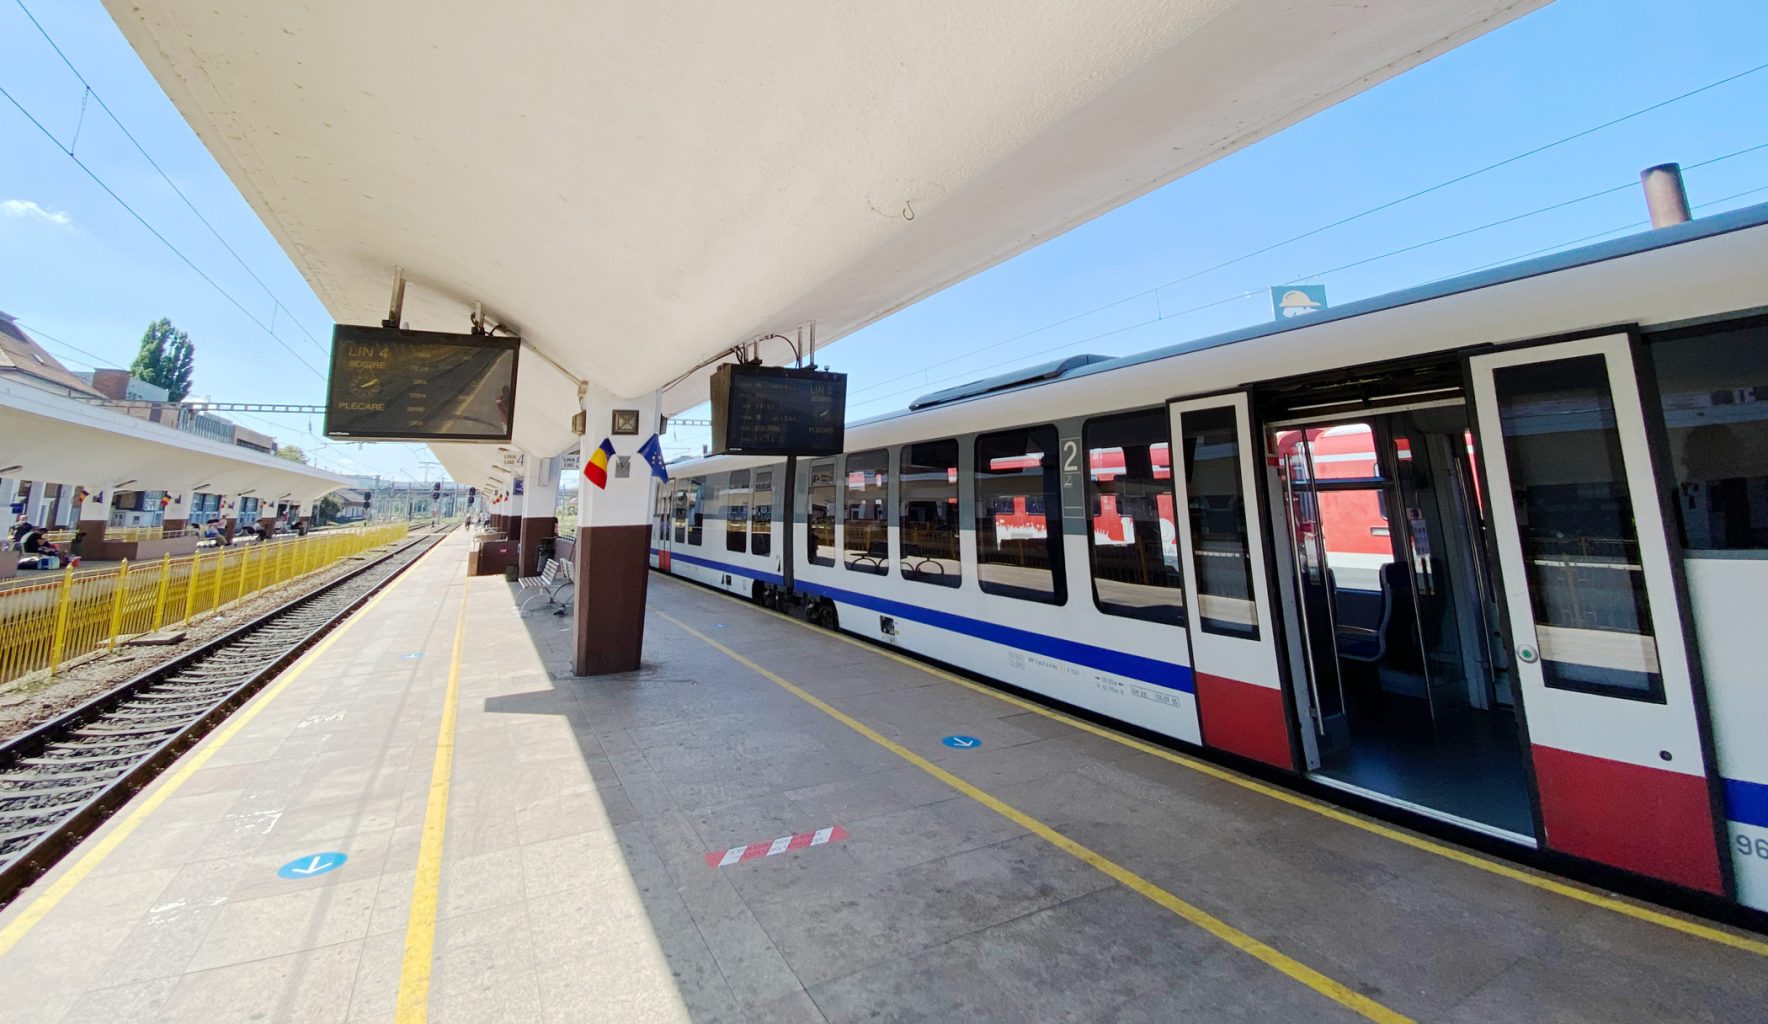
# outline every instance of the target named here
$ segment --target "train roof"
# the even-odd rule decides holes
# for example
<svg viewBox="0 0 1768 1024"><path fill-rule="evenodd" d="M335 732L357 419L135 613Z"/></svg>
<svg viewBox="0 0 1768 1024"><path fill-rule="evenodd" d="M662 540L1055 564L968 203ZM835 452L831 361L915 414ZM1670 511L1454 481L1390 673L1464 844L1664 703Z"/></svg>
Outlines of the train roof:
<svg viewBox="0 0 1768 1024"><path fill-rule="evenodd" d="M1557 253L1432 282L1376 296L1293 319L1255 325L1119 357L1073 357L956 386L918 398L909 407L847 424L850 428L894 420L924 410L1023 390L1060 380L1066 381L1186 354L1246 342L1419 303L1739 231L1768 225L1768 202Z"/></svg>

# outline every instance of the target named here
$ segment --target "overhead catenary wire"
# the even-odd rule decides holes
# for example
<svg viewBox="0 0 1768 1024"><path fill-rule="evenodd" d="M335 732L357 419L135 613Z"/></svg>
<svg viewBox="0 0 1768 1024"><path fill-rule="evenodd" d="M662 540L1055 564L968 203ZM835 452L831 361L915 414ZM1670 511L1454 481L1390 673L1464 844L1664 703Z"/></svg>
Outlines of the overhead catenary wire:
<svg viewBox="0 0 1768 1024"><path fill-rule="evenodd" d="M1647 218L1634 221L1598 232L1487 263L1436 279L1430 283L1525 260L1624 232L1633 231L1649 226L1651 221ZM1693 209L1700 210L1727 203L1768 191L1768 185L1763 185L1693 205Z"/></svg>
<svg viewBox="0 0 1768 1024"><path fill-rule="evenodd" d="M40 132L60 149L97 185L186 265L231 304L281 346L297 361L322 381L326 380L325 374L315 367L291 346L269 329L267 325L202 269L130 204L111 188L104 180L73 152L63 147L48 128L4 87L0 87L0 94L25 116Z"/></svg>
<svg viewBox="0 0 1768 1024"><path fill-rule="evenodd" d="M106 364L116 361L78 347L45 331L38 327L20 320L14 320L14 323L30 332L32 338L39 341L46 339L56 345L89 358L100 361L89 364L93 369L101 368Z"/></svg>
<svg viewBox="0 0 1768 1024"><path fill-rule="evenodd" d="M854 390L850 398L912 377L928 369L955 363L1139 299L1154 296L1158 310L1160 291L1252 259L1474 178L1740 80L1768 69L1768 63L1763 63L1543 144L1534 147L1361 211L1190 273L949 358L929 364L912 373L900 375Z"/></svg>
<svg viewBox="0 0 1768 1024"><path fill-rule="evenodd" d="M1282 283L1289 284L1318 279L1556 210L1637 187L1637 182L1631 181L1474 226L1311 273L1294 277ZM1257 292L1243 289L1232 294L1172 312L1157 312L1156 316L1023 354L1019 361L1030 360L1162 322L1253 297ZM976 372L972 370L932 380L855 403L855 407L866 407L942 385L960 381ZM1437 279L1441 280L1512 262L1650 223L1642 221L1568 242L1563 242L1522 256L1486 264ZM1766 142L1687 165L1685 171L1702 168L1768 148ZM1706 208L1767 190L1767 185L1699 204L1697 208Z"/></svg>
<svg viewBox="0 0 1768 1024"><path fill-rule="evenodd" d="M158 163L111 108L22 0L15 0L16 4L69 70L85 88L81 108L81 125L83 121L87 100L95 101L139 153L193 214L273 301L272 328L279 309L323 355L330 355L327 350L229 243ZM70 156L77 145L79 133L77 128L73 142L67 149Z"/></svg>

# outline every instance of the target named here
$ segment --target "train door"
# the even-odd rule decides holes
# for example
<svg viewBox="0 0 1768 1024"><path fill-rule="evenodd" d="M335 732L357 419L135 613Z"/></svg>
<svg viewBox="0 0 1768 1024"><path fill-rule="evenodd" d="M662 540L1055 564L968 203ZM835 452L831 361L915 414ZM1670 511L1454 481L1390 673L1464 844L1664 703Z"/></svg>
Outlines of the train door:
<svg viewBox="0 0 1768 1024"><path fill-rule="evenodd" d="M1525 842L1534 836L1528 777L1499 614L1487 560L1485 511L1473 472L1474 451L1466 406L1456 387L1450 397L1333 417L1274 423L1267 429L1277 545L1291 571L1280 575L1292 634L1298 691L1310 772L1319 780Z"/></svg>
<svg viewBox="0 0 1768 1024"><path fill-rule="evenodd" d="M1247 397L1244 393L1169 403L1171 438L1183 461L1174 460L1174 482L1179 514L1175 525L1184 582L1192 599L1185 604L1195 691L1203 743L1284 768L1293 767L1288 721L1284 708L1257 502L1258 449L1253 445Z"/></svg>
<svg viewBox="0 0 1768 1024"><path fill-rule="evenodd" d="M1708 891L1724 892L1706 743L1699 724L1684 616L1685 597L1672 554L1628 335L1615 334L1470 357L1469 367L1488 481L1497 554L1521 694L1526 713L1545 842L1550 848Z"/></svg>

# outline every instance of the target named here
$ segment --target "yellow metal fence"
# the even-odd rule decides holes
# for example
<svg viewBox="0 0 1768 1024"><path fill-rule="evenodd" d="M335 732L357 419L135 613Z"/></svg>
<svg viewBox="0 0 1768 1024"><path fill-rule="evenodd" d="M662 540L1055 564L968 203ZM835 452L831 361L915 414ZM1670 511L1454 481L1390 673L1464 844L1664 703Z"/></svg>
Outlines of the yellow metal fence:
<svg viewBox="0 0 1768 1024"><path fill-rule="evenodd" d="M405 537L407 524L395 524L328 531L318 534L136 563L124 562L112 569L77 571L71 567L38 583L0 591L0 684L46 669L52 674L69 660L102 648L114 647L119 639L197 620L258 591L330 565L361 552Z"/></svg>

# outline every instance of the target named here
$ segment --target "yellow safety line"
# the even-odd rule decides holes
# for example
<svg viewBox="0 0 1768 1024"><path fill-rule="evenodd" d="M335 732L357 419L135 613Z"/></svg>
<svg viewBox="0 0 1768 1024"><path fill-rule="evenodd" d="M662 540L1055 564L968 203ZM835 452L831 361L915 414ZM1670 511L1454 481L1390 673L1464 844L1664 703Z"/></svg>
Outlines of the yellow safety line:
<svg viewBox="0 0 1768 1024"><path fill-rule="evenodd" d="M436 921L455 738L459 686L467 619L468 589L464 586L453 646L422 833L417 869L413 884L395 1016L396 1024L422 1024L427 1018Z"/></svg>
<svg viewBox="0 0 1768 1024"><path fill-rule="evenodd" d="M1411 1019L1323 974L1186 901L895 742L773 672L666 613L658 611L658 615L742 665L972 799L1221 940L1368 1019L1383 1024L1410 1024Z"/></svg>
<svg viewBox="0 0 1768 1024"><path fill-rule="evenodd" d="M223 747L398 586L411 576L410 568L333 631L191 754L115 827L86 852L74 866L59 877L21 913L0 930L0 956L4 956L87 877Z"/></svg>
<svg viewBox="0 0 1768 1024"><path fill-rule="evenodd" d="M940 679L1219 780L1422 851L1427 852L1482 871L1671 930L1768 958L1768 942L1731 932L1596 892L1359 817L1342 809L1242 775L1222 767L1168 750L934 667L916 659L846 635L817 627L780 612L773 615L798 627L844 642ZM751 604L734 595L714 592L757 611Z"/></svg>

